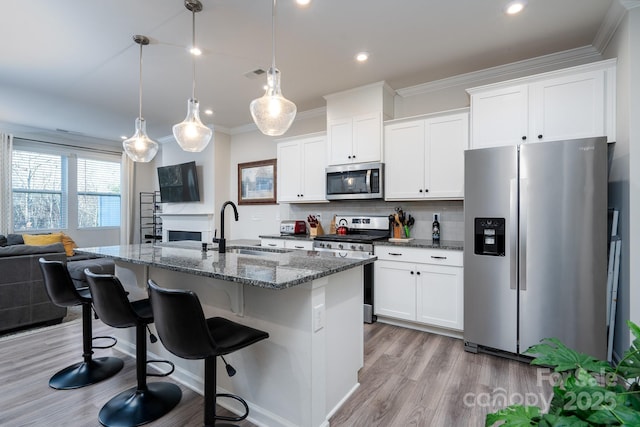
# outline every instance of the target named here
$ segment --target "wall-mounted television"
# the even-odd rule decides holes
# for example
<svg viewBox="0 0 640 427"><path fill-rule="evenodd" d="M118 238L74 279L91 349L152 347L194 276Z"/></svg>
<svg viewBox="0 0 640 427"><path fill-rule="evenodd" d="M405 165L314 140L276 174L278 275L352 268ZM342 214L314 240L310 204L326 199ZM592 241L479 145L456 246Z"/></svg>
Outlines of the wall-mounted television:
<svg viewBox="0 0 640 427"><path fill-rule="evenodd" d="M159 167L157 168L160 192L161 194L161 202L195 202L200 201L200 197L196 167L195 161L185 163Z"/></svg>

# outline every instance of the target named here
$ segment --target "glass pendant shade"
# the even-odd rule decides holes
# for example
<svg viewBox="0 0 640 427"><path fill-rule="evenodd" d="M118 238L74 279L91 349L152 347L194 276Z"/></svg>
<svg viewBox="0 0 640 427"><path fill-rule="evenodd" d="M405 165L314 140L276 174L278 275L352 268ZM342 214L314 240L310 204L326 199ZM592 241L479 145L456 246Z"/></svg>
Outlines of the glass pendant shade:
<svg viewBox="0 0 640 427"><path fill-rule="evenodd" d="M154 158L158 151L159 147L158 143L149 138L146 132L146 121L140 117L135 119L135 132L133 136L123 141L123 147L128 156L135 162L149 162Z"/></svg>
<svg viewBox="0 0 640 427"><path fill-rule="evenodd" d="M211 140L213 134L212 130L201 122L199 115L199 102L192 98L188 100L188 110L187 115L184 121L173 126L173 135L183 151L194 152L200 152L205 149Z"/></svg>
<svg viewBox="0 0 640 427"><path fill-rule="evenodd" d="M260 98L254 99L250 105L250 112L255 123L261 132L266 135L273 136L278 136L282 135L288 130L296 116L297 108L293 102L283 97L280 86L280 72L277 68L271 67L268 72L267 81L267 88L264 95Z"/></svg>

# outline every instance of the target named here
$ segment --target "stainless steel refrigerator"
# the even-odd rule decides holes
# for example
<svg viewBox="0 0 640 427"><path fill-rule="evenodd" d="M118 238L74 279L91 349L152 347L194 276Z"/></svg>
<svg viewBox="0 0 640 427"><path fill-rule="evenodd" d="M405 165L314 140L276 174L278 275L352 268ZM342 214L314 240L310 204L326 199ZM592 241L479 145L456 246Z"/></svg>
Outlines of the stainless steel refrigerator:
<svg viewBox="0 0 640 427"><path fill-rule="evenodd" d="M544 338L555 337L574 349L602 359L606 357L607 206L607 145L605 137L470 150L465 152L465 200L464 205L465 227L464 256L464 338L466 351L496 351L520 354Z"/></svg>

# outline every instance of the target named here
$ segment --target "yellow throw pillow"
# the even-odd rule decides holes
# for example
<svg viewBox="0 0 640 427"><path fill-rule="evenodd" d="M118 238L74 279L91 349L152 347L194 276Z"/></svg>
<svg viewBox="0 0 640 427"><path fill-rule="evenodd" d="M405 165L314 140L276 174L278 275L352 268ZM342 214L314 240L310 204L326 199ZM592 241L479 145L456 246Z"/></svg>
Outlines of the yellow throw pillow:
<svg viewBox="0 0 640 427"><path fill-rule="evenodd" d="M77 248L78 246L71 237L61 232L62 240L65 250L67 256L69 256L69 257L74 255L74 248Z"/></svg>
<svg viewBox="0 0 640 427"><path fill-rule="evenodd" d="M27 234L23 234L23 238L25 245L47 245L55 243L62 243L62 233L50 233L52 234L35 235Z"/></svg>

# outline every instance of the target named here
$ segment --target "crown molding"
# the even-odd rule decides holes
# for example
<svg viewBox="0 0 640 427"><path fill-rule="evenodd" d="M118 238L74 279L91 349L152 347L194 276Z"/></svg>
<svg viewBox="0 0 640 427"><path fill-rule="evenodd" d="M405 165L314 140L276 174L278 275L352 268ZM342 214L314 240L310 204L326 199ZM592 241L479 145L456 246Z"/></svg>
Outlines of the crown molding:
<svg viewBox="0 0 640 427"><path fill-rule="evenodd" d="M602 53L607 47L614 35L627 12L632 9L640 6L640 0L617 0L612 3L596 35L592 44L598 52Z"/></svg>
<svg viewBox="0 0 640 427"><path fill-rule="evenodd" d="M418 85L396 90L397 94L402 97L414 96L438 91L452 87L463 86L477 86L483 81L495 79L502 80L508 80L523 73L536 74L541 69L547 68L551 66L559 68L574 65L577 61L586 62L590 62L602 59L600 53L592 46L584 46L586 47L577 48L503 65L450 77Z"/></svg>

